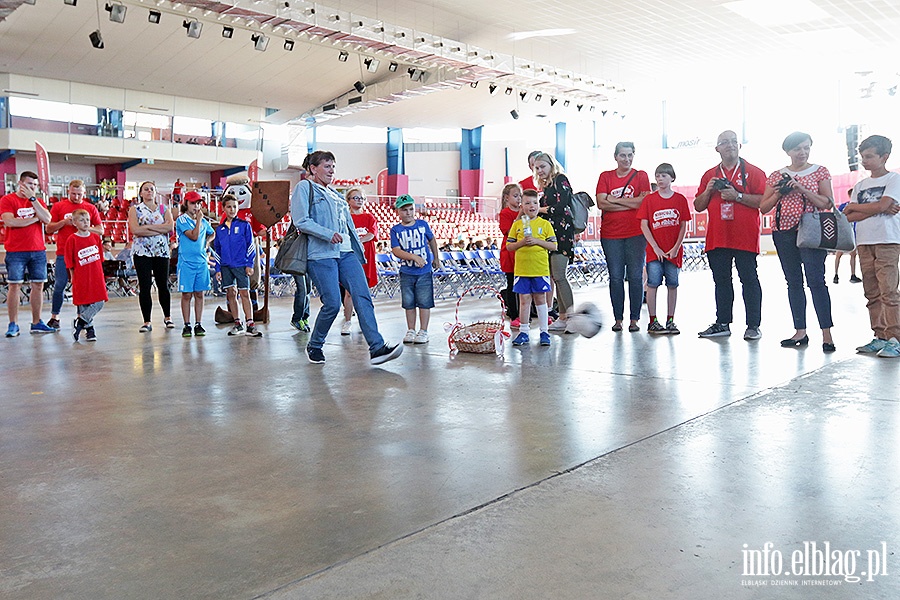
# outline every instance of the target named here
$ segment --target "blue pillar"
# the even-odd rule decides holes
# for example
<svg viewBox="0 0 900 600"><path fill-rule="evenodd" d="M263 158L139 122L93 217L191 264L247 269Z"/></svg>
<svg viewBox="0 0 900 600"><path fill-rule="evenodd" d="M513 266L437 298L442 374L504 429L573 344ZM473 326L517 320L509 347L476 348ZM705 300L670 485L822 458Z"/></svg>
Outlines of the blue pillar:
<svg viewBox="0 0 900 600"><path fill-rule="evenodd" d="M402 128L398 128L388 127L387 132L386 154L387 162L387 173L385 194L389 196L396 196L408 193L408 178L405 172L405 165L403 145L403 133Z"/></svg>
<svg viewBox="0 0 900 600"><path fill-rule="evenodd" d="M10 126L9 101L8 97L0 97L0 129L9 128Z"/></svg>
<svg viewBox="0 0 900 600"><path fill-rule="evenodd" d="M306 131L307 133L307 146L308 154L314 152L316 145L316 135L317 127L308 127Z"/></svg>
<svg viewBox="0 0 900 600"><path fill-rule="evenodd" d="M565 171L566 165L566 122L558 122L556 125L556 138L555 157L557 161Z"/></svg>
<svg viewBox="0 0 900 600"><path fill-rule="evenodd" d="M482 169L482 133L483 127L479 127L474 129L462 129L462 139L460 147L460 170L478 170Z"/></svg>

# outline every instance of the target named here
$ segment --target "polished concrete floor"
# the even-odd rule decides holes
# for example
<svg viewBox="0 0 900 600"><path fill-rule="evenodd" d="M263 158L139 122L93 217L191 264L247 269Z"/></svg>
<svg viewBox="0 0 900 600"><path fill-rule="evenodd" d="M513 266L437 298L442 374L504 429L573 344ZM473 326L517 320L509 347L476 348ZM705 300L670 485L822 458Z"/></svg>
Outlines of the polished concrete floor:
<svg viewBox="0 0 900 600"><path fill-rule="evenodd" d="M449 357L441 325L452 318L455 303L444 302L433 312L431 344L408 348L398 360L372 368L361 335L329 335L325 366L307 364L303 351L307 336L288 327L289 298L275 299L264 339L230 338L215 328L203 339L181 339L179 329L140 334L136 299L113 299L97 318L98 342L73 344L68 333L0 340L0 599L83 599L554 598L664 599L733 598L900 598L900 361L855 355L852 348L871 339L861 287L845 282L832 286L838 352L825 356L817 331L807 349L781 349L777 341L792 333L784 285L776 257L763 257L764 302L763 339L746 343L739 325L731 338L705 340L695 337L714 318L710 273L683 273L677 320L684 334L662 338L604 330L593 339L556 334L552 348L508 349L506 359L476 355ZM748 558L789 569L796 553L828 542L835 557L831 576L817 575L814 563L808 575L750 576ZM378 300L377 311L385 337L398 341L405 328L398 300ZM463 302L464 322L497 312L492 300ZM595 301L609 316L607 288L577 288L576 301Z"/></svg>

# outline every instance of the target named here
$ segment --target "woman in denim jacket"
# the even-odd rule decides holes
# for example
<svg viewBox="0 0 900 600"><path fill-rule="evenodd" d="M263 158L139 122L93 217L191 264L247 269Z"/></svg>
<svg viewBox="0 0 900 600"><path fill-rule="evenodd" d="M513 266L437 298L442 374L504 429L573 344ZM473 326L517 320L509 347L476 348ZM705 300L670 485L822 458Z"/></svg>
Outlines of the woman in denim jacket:
<svg viewBox="0 0 900 600"><path fill-rule="evenodd" d="M325 362L323 347L328 331L342 307L339 284L349 291L357 314L362 332L368 344L371 364L380 364L398 357L404 348L400 345L387 346L378 330L373 303L363 268L364 254L362 245L355 230L349 208L342 195L329 187L334 177L335 156L329 151L316 151L307 156L303 164L308 178L295 185L291 200L291 215L295 227L307 235L308 243L307 272L319 292L323 305L317 316L307 347L307 355L310 362L320 364Z"/></svg>

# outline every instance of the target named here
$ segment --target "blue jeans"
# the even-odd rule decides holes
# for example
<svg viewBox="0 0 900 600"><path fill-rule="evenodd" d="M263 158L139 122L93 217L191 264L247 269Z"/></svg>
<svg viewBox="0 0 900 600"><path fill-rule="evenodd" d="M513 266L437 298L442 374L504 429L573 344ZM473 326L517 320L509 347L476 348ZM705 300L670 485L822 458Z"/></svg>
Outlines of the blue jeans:
<svg viewBox="0 0 900 600"><path fill-rule="evenodd" d="M309 290L308 275L293 275L295 286L295 291L293 301L293 312L291 321L294 322L308 319L310 315L309 302Z"/></svg>
<svg viewBox="0 0 900 600"><path fill-rule="evenodd" d="M757 271L757 256L755 252L725 248L717 248L707 252L707 259L714 278L716 307L717 313L716 322L729 325L733 320L734 289L732 279L732 263L736 267L742 286L742 291L746 314L746 326L751 327L759 327L761 320L761 312L762 292Z"/></svg>
<svg viewBox="0 0 900 600"><path fill-rule="evenodd" d="M55 279L52 297L51 315L59 315L64 301L64 295L66 287L68 283L68 273L63 255L58 255L55 260L54 273Z"/></svg>
<svg viewBox="0 0 900 600"><path fill-rule="evenodd" d="M827 254L826 250L804 248L797 248L797 230L790 231L773 231L772 236L787 283L789 303L795 329L806 329L806 317L807 301L804 286L804 275L812 297L820 328L825 329L833 327L830 295L825 280L825 262Z"/></svg>
<svg viewBox="0 0 900 600"><path fill-rule="evenodd" d="M661 286L664 278L666 282L666 287L675 288L679 287L679 277L680 269L672 262L668 260L655 260L647 263L647 286L657 288Z"/></svg>
<svg viewBox="0 0 900 600"><path fill-rule="evenodd" d="M307 260L307 272L319 292L323 305L317 316L308 345L313 348L322 348L329 329L342 308L342 301L339 285L349 290L362 332L368 344L370 353L379 349L386 344L378 330L374 310L374 306L369 290L362 264L356 254L351 252L344 252L336 259Z"/></svg>
<svg viewBox="0 0 900 600"><path fill-rule="evenodd" d="M610 278L609 290L615 321L623 321L625 295L624 282L627 277L628 283L628 292L630 311L630 320L639 321L642 306L643 288L643 270L646 244L646 240L643 235L620 239L611 239L601 238L601 243L606 259Z"/></svg>
<svg viewBox="0 0 900 600"><path fill-rule="evenodd" d="M25 276L27 271L29 279L32 283L42 283L47 281L47 260L46 251L42 250L38 251L14 251L6 253L5 262L7 269L7 282L20 284L24 282Z"/></svg>

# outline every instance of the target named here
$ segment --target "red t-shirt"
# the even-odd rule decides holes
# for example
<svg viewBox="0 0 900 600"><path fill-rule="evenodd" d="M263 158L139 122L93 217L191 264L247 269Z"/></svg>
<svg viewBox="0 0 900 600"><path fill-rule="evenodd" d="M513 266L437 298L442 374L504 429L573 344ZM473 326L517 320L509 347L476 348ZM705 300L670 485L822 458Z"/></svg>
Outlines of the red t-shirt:
<svg viewBox="0 0 900 600"><path fill-rule="evenodd" d="M75 203L67 198L55 203L51 208L51 222L57 222L69 217L76 209L85 209L90 215L90 222L92 226L100 226L102 222L98 209L91 202L83 201L80 203ZM56 235L57 249L63 250L69 237L77 231L77 228L72 225L66 225L57 231Z"/></svg>
<svg viewBox="0 0 900 600"><path fill-rule="evenodd" d="M705 250L709 251L718 248L726 248L760 253L760 244L761 222L759 209L735 202L723 202L719 191L713 191L707 211L707 227ZM728 173L719 165L709 170L702 176L698 190L698 194L703 192L712 178L724 178L729 180L737 191L748 194L761 195L765 192L766 177L763 171L743 160L744 169L743 175L739 164L733 172ZM733 211L733 219L723 219L723 214L727 215ZM722 208L723 204L732 206L726 209Z"/></svg>
<svg viewBox="0 0 900 600"><path fill-rule="evenodd" d="M239 209L237 216L242 219L250 223L252 232L257 236L267 228L261 223L253 217L251 209ZM225 216L223 212L220 224L225 221Z"/></svg>
<svg viewBox="0 0 900 600"><path fill-rule="evenodd" d="M368 285L371 288L377 285L378 279L375 254L376 254L375 248L377 239L377 221L371 213L351 214L351 216L358 236L361 237L369 232L375 236L372 240L363 243L364 256L366 261L364 268Z"/></svg>
<svg viewBox="0 0 900 600"><path fill-rule="evenodd" d="M519 186L521 187L523 191L528 189L538 191L537 187L535 186L533 177L529 176L519 182Z"/></svg>
<svg viewBox="0 0 900 600"><path fill-rule="evenodd" d="M518 212L506 207L501 210L499 217L499 226L503 236L500 251L500 264L502 272L507 273L514 273L515 253L507 250L507 238L512 225L518 216Z"/></svg>
<svg viewBox="0 0 900 600"><path fill-rule="evenodd" d="M95 233L91 233L87 236L71 235L66 243L64 256L67 268L72 269L72 291L73 305L85 305L108 300L105 278L102 265L103 261L102 239Z"/></svg>
<svg viewBox="0 0 900 600"><path fill-rule="evenodd" d="M596 189L596 194L606 194L616 198L635 198L646 192L651 192L648 174L643 171L631 171L623 177L618 177L615 170L602 172L599 177ZM601 238L608 239L622 239L642 235L639 221L637 217L637 209L622 211L602 211L601 220Z"/></svg>
<svg viewBox="0 0 900 600"><path fill-rule="evenodd" d="M6 227L5 248L7 252L21 252L46 250L44 239L44 224L39 221L26 227ZM18 218L31 218L35 216L35 209L30 199L22 198L16 193L11 193L0 198L0 215L9 213ZM38 198L37 202L44 206L43 201Z"/></svg>
<svg viewBox="0 0 900 600"><path fill-rule="evenodd" d="M653 237L659 247L665 251L670 250L678 240L682 222L688 221L692 219L686 197L676 191L670 198L663 198L657 191L646 196L641 206L637 211L637 217L639 221L646 219ZM659 259L648 242L646 249L646 259L648 263ZM678 267L682 268L683 254L683 245L675 260L670 261Z"/></svg>

